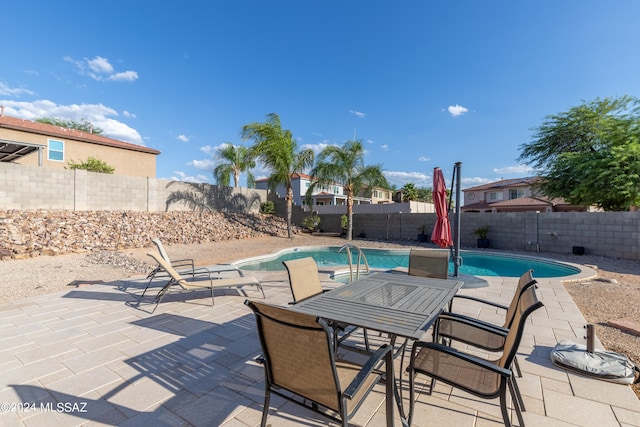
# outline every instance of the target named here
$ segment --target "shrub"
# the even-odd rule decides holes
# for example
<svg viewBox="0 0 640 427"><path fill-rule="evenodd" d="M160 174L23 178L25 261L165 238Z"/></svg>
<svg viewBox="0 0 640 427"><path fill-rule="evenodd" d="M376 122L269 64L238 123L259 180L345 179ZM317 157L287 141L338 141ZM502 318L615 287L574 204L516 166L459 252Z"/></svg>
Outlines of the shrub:
<svg viewBox="0 0 640 427"><path fill-rule="evenodd" d="M269 201L262 203L260 208L260 212L264 214L268 214L271 215L275 213L275 203L272 201Z"/></svg>
<svg viewBox="0 0 640 427"><path fill-rule="evenodd" d="M78 169L93 172L112 174L114 172L115 168L103 161L90 156L86 161L82 162L77 162L70 160L68 164L69 169L73 170Z"/></svg>
<svg viewBox="0 0 640 427"><path fill-rule="evenodd" d="M313 231L317 230L318 227L320 223L320 218L317 214L313 214L309 216L304 218L302 222L303 227L304 227L309 230Z"/></svg>

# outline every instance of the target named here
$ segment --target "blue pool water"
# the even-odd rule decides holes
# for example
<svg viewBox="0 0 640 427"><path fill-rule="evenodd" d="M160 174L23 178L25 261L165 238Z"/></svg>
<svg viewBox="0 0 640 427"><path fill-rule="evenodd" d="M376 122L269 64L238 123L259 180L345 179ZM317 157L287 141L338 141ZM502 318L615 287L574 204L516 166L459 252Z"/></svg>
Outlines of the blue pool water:
<svg viewBox="0 0 640 427"><path fill-rule="evenodd" d="M528 269L534 269L534 276L539 278L562 277L577 274L580 270L569 265L539 258L473 251L461 251L462 263L458 273L476 276L520 277ZM275 271L284 270L283 261L311 256L315 259L319 269L326 267L334 268L348 266L348 259L345 252L338 252L339 247L303 247L284 251L271 255L235 262L241 270L256 271ZM392 269L398 267L408 267L409 250L362 248L371 269ZM357 251L352 251L353 263L357 261ZM454 271L454 264L450 262L449 271L451 275Z"/></svg>

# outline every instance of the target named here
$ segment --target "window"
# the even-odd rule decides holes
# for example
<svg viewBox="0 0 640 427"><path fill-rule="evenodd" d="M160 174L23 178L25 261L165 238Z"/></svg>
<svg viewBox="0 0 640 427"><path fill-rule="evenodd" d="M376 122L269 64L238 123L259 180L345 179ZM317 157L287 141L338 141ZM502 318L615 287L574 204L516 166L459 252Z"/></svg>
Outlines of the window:
<svg viewBox="0 0 640 427"><path fill-rule="evenodd" d="M513 199L521 198L525 196L524 191L524 189L510 189L509 192L509 198L510 200Z"/></svg>
<svg viewBox="0 0 640 427"><path fill-rule="evenodd" d="M334 194L340 194L340 187L338 186L334 186Z"/></svg>
<svg viewBox="0 0 640 427"><path fill-rule="evenodd" d="M55 140L48 140L48 160L55 161L64 161L64 142Z"/></svg>
<svg viewBox="0 0 640 427"><path fill-rule="evenodd" d="M501 192L492 192L488 193L488 200L491 201L502 200L503 198L503 193Z"/></svg>

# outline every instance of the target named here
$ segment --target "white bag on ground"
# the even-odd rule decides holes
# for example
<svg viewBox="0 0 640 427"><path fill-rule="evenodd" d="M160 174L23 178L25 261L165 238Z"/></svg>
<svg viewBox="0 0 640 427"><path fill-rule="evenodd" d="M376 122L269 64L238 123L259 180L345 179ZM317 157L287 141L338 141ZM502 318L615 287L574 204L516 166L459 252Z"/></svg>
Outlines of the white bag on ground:
<svg viewBox="0 0 640 427"><path fill-rule="evenodd" d="M590 376L607 381L623 384L631 384L640 381L640 376L636 379L636 373L640 371L636 365L623 354L606 351L600 351L588 352L585 345L574 343L566 340L558 343L551 352L551 360L555 365L569 370L576 373Z"/></svg>

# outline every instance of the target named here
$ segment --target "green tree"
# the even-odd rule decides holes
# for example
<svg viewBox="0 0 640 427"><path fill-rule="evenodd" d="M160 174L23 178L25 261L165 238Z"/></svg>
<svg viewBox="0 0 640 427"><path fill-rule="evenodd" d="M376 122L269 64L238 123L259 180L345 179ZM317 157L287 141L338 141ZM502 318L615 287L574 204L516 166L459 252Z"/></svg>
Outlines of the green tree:
<svg viewBox="0 0 640 427"><path fill-rule="evenodd" d="M292 174L303 171L313 165L314 154L311 149L299 150L290 130L282 129L279 116L275 113L267 114L266 122L253 122L243 126L241 133L243 140L253 140L254 144L250 149L252 154L270 170L269 187L274 189L279 185L284 185L286 192L285 196L287 211L286 219L289 239L292 237L291 224L292 207L293 203Z"/></svg>
<svg viewBox="0 0 640 427"><path fill-rule="evenodd" d="M433 201L432 189L424 187L421 187L417 189L417 200L421 202L432 203Z"/></svg>
<svg viewBox="0 0 640 427"><path fill-rule="evenodd" d="M418 191L414 184L412 183L408 183L403 187L402 194L403 198L403 202L414 201L418 200Z"/></svg>
<svg viewBox="0 0 640 427"><path fill-rule="evenodd" d="M540 126L534 129L533 141L520 147L521 152L519 160L533 166L541 177L538 186L539 190L548 197L560 197L575 205L595 205L609 211L628 210L630 206L640 204L640 99L628 96L617 98L597 99L572 108L566 112L548 116Z"/></svg>
<svg viewBox="0 0 640 427"><path fill-rule="evenodd" d="M223 162L215 167L213 174L218 184L225 186L229 186L230 182L230 175L233 175L234 181L234 187L239 187L239 181L240 173L247 172L247 187L251 188L255 186L255 180L250 170L256 166L254 158L247 147L241 146L235 146L230 143L225 143L222 147L218 149L216 157Z"/></svg>
<svg viewBox="0 0 640 427"><path fill-rule="evenodd" d="M68 163L68 168L72 170L78 169L82 170L86 170L91 172L95 172L111 174L115 171L115 168L103 161L90 156L86 161L80 162L76 162L71 159Z"/></svg>
<svg viewBox="0 0 640 427"><path fill-rule="evenodd" d="M363 190L371 192L373 187L389 188L389 186L380 165L368 166L364 165L364 156L365 152L362 142L358 140L346 142L342 147L328 146L319 154L317 163L311 174L314 180L307 190L307 198L309 199L317 187L329 186L337 182L342 184L347 198L347 240L352 240L353 224L353 198Z"/></svg>
<svg viewBox="0 0 640 427"><path fill-rule="evenodd" d="M99 135L103 133L102 129L95 126L90 122L84 119L79 120L81 121L67 120L59 119L54 117L38 118L35 121L40 123L49 124L65 128L79 130L89 133Z"/></svg>

